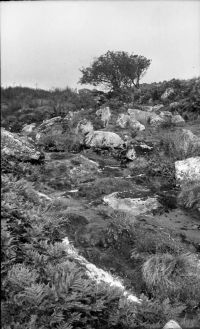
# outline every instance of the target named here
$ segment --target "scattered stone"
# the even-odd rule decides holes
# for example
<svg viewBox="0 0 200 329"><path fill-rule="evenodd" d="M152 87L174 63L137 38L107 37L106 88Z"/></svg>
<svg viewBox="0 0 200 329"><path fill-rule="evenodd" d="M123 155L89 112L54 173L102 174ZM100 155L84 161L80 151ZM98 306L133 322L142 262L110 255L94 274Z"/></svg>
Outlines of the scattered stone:
<svg viewBox="0 0 200 329"><path fill-rule="evenodd" d="M63 120L68 121L70 122L79 111L75 112L69 111L67 115L63 118Z"/></svg>
<svg viewBox="0 0 200 329"><path fill-rule="evenodd" d="M109 123L109 121L111 117L111 112L109 107L103 107L105 108L100 108L100 109L96 111L96 115L100 117L103 123L104 127L108 127L107 126Z"/></svg>
<svg viewBox="0 0 200 329"><path fill-rule="evenodd" d="M129 160L133 160L136 159L136 153L134 148L132 148L128 150L126 154L126 158Z"/></svg>
<svg viewBox="0 0 200 329"><path fill-rule="evenodd" d="M124 143L120 136L115 133L111 132L101 131L92 131L94 132L89 132L85 137L85 145L89 147L106 148L122 148Z"/></svg>
<svg viewBox="0 0 200 329"><path fill-rule="evenodd" d="M171 122L172 124L176 126L183 126L185 125L185 121L181 115L174 115L173 117L172 115Z"/></svg>
<svg viewBox="0 0 200 329"><path fill-rule="evenodd" d="M32 124L28 124L24 125L23 129L22 130L22 134L27 135L31 134L35 129L36 127L36 123L30 123Z"/></svg>
<svg viewBox="0 0 200 329"><path fill-rule="evenodd" d="M163 94L161 95L161 99L164 100L168 99L170 96L174 94L174 89L172 88L167 88Z"/></svg>
<svg viewBox="0 0 200 329"><path fill-rule="evenodd" d="M146 213L150 212L155 209L157 209L160 205L156 198L154 198L150 197L145 200L144 200L140 198L132 198L134 199L128 198L122 198L118 197L118 192L115 192L108 195L103 198L104 202L108 204L111 207L116 210L118 210L131 213L135 216Z"/></svg>
<svg viewBox="0 0 200 329"><path fill-rule="evenodd" d="M181 328L177 322L173 320L170 320L170 322L169 320L163 328L164 329L181 329Z"/></svg>
<svg viewBox="0 0 200 329"><path fill-rule="evenodd" d="M200 181L200 157L192 157L187 159L175 162L175 173L177 182L181 184L192 181Z"/></svg>
<svg viewBox="0 0 200 329"><path fill-rule="evenodd" d="M36 150L36 149L32 143L26 137L20 136L16 133L12 133L2 128L1 131L1 149L2 155L14 156L17 159L23 161L30 161L34 160L39 161L42 159L42 153Z"/></svg>
<svg viewBox="0 0 200 329"><path fill-rule="evenodd" d="M173 110L178 108L180 104L179 102L173 102L169 104L169 108Z"/></svg>

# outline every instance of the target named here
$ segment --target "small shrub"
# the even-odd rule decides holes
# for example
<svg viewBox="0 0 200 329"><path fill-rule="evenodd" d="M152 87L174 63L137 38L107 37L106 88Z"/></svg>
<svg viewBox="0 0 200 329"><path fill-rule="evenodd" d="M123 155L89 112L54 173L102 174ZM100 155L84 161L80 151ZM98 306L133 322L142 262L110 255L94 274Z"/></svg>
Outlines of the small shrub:
<svg viewBox="0 0 200 329"><path fill-rule="evenodd" d="M154 295L166 296L177 298L178 294L180 299L184 295L188 299L193 299L196 291L196 306L198 303L198 301L200 290L197 292L197 287L200 286L200 264L198 259L195 255L189 254L172 255L167 253L162 254L158 254L149 258L142 266L142 272L144 280L148 288ZM187 290L186 294L186 289L189 282L191 286Z"/></svg>
<svg viewBox="0 0 200 329"><path fill-rule="evenodd" d="M200 212L200 182L190 182L185 184L181 187L181 191L178 196L178 202L180 206L182 206L187 209L191 209L196 210L199 212Z"/></svg>
<svg viewBox="0 0 200 329"><path fill-rule="evenodd" d="M165 151L166 155L170 156L174 161L186 159L186 158L191 157L199 156L200 154L200 150L199 143L189 137L187 133L185 133L181 130L177 130L179 131L171 131L163 133L161 137L160 144L164 151Z"/></svg>

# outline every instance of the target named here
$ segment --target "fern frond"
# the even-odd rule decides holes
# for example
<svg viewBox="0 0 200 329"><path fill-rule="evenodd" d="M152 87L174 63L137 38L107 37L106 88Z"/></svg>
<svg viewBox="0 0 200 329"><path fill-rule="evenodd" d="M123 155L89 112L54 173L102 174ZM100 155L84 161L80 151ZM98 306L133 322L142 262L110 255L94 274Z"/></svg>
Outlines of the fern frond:
<svg viewBox="0 0 200 329"><path fill-rule="evenodd" d="M50 325L57 324L55 323L60 323L64 321L64 316L62 311L60 310L55 309L53 313L50 318Z"/></svg>
<svg viewBox="0 0 200 329"><path fill-rule="evenodd" d="M55 328L58 329L73 329L73 326L70 324L66 324L68 323L64 322L62 323Z"/></svg>
<svg viewBox="0 0 200 329"><path fill-rule="evenodd" d="M38 277L37 271L33 269L31 270L23 265L19 264L17 264L12 267L12 268L8 273L8 274L7 278L10 283L18 286L22 288L25 286L29 286L34 283L35 283Z"/></svg>
<svg viewBox="0 0 200 329"><path fill-rule="evenodd" d="M26 302L33 305L38 306L42 303L43 299L47 296L47 286L43 284L35 284L37 283L33 284L30 287L26 287L23 292L19 293L17 297L18 301L21 298Z"/></svg>

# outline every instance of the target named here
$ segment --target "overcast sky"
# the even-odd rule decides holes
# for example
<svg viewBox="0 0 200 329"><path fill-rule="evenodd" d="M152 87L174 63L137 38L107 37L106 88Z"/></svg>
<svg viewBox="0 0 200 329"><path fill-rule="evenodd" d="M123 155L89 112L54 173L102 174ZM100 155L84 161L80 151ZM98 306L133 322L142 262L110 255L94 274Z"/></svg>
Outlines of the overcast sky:
<svg viewBox="0 0 200 329"><path fill-rule="evenodd" d="M1 80L3 86L16 85L35 87L37 82L37 87L42 88L63 87L81 88L86 87L77 84L81 75L79 68L89 66L93 58L103 54L110 50L121 50L136 54L142 55L152 60L151 66L142 81L147 82L161 81L176 78L185 79L200 76L200 1L122 1L31 1L1 2Z"/></svg>

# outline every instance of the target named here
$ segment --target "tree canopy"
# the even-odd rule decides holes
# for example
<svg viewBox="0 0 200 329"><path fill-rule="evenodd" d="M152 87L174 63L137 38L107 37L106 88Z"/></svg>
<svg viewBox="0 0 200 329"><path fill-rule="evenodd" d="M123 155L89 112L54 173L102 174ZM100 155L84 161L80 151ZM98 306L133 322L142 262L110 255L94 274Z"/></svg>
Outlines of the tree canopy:
<svg viewBox="0 0 200 329"><path fill-rule="evenodd" d="M80 84L91 84L95 86L102 85L108 88L113 91L119 91L123 89L130 88L134 86L138 88L140 80L144 75L150 65L151 62L152 61L143 56L131 54L130 56L127 52L121 51L109 51L105 54L100 56L96 59L93 62L89 67L80 69L82 76L80 80Z"/></svg>

